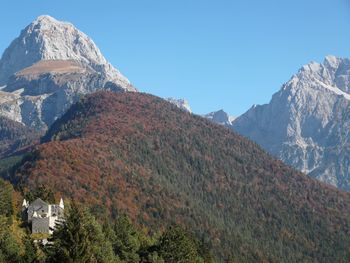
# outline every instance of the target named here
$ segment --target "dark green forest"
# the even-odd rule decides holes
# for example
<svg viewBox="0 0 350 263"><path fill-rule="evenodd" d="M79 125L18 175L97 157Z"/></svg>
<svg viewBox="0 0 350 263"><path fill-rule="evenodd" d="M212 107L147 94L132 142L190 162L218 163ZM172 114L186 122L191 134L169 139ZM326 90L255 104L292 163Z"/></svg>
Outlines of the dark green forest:
<svg viewBox="0 0 350 263"><path fill-rule="evenodd" d="M151 263L174 262L214 262L213 257L203 242L196 239L192 233L177 225L170 226L163 231L157 231L151 234L135 226L126 215L120 215L114 220L104 217L95 218L87 207L70 201L63 219L59 221L53 234L48 239L50 244L44 245L34 241L35 236L30 234L30 226L23 222L15 203L14 196L22 196L15 192L11 184L0 179L0 263L28 263L35 262L78 263L82 262L87 263L91 262L106 263L138 262ZM51 196L52 192L42 186L30 195L34 198L43 198Z"/></svg>
<svg viewBox="0 0 350 263"><path fill-rule="evenodd" d="M14 152L18 151L39 141L42 132L37 131L29 127L27 127L19 123L2 116L0 116L0 158L5 157Z"/></svg>

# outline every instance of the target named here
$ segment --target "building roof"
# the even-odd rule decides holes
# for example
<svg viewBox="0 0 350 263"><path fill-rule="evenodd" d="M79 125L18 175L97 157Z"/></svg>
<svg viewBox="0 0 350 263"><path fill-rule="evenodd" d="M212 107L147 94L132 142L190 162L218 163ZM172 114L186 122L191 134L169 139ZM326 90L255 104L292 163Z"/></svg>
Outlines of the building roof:
<svg viewBox="0 0 350 263"><path fill-rule="evenodd" d="M46 206L49 204L45 202L41 199L39 198L38 198L29 205L31 206L35 206L33 205L38 206Z"/></svg>

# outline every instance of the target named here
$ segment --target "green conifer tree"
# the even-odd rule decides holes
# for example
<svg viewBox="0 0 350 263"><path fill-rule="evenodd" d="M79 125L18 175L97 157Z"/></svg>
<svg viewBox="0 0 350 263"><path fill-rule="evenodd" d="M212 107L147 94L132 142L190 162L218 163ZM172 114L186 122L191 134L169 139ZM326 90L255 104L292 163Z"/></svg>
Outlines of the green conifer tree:
<svg viewBox="0 0 350 263"><path fill-rule="evenodd" d="M33 242L33 241L29 234L27 234L23 239L24 249L25 247L25 252L22 258L22 262L25 263L32 263L37 262L37 257L36 255L37 251L36 247Z"/></svg>
<svg viewBox="0 0 350 263"><path fill-rule="evenodd" d="M128 217L123 215L118 218L114 226L115 238L113 241L113 248L116 255L118 255L121 260L125 262L139 262L140 258L138 254L141 244L138 231L137 230Z"/></svg>
<svg viewBox="0 0 350 263"><path fill-rule="evenodd" d="M198 248L196 243L189 233L179 226L172 226L165 231L161 237L159 241L159 253L166 263L192 263L203 262L203 259L199 256L198 252Z"/></svg>
<svg viewBox="0 0 350 263"><path fill-rule="evenodd" d="M92 262L101 263L109 263L118 262L118 259L114 256L111 244L109 242L104 236L102 232L102 228L88 212L73 202L67 212L64 220L61 221L54 232L52 238L50 239L51 245L47 250L48 256L48 262L63 263L88 263Z"/></svg>
<svg viewBox="0 0 350 263"><path fill-rule="evenodd" d="M13 207L12 200L13 188L11 184L1 179L0 180L0 215L7 216L5 217L10 217L13 213Z"/></svg>
<svg viewBox="0 0 350 263"><path fill-rule="evenodd" d="M7 220L2 217L1 219L0 217L0 263L2 259L2 261L8 263L17 263L21 262L20 247L9 227L6 222Z"/></svg>

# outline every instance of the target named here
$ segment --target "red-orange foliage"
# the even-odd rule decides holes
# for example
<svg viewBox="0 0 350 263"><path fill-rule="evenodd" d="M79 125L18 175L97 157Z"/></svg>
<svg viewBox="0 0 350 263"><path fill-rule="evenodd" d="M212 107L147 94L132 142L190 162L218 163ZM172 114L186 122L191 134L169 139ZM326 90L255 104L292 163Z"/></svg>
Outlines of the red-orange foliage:
<svg viewBox="0 0 350 263"><path fill-rule="evenodd" d="M139 223L157 227L174 221L188 225L199 235L209 236L217 253L223 257L238 254L276 261L282 256L287 260L303 260L308 257L320 260L349 257L350 237L350 195L328 186L297 172L271 157L255 144L221 126L215 125L204 119L179 110L173 105L153 96L137 93L116 94L107 92L100 92L88 96L73 106L63 117L54 124L45 137L45 141L17 171L16 175L25 186L34 187L38 184L45 184L64 195L101 209L105 206L110 213L125 212ZM330 246L338 248L333 251Z"/></svg>

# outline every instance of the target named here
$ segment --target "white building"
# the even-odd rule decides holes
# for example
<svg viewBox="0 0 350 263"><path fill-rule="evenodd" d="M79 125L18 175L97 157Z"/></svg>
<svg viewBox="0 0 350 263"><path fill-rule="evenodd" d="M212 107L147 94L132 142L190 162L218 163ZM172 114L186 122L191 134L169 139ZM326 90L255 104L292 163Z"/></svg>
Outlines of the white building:
<svg viewBox="0 0 350 263"><path fill-rule="evenodd" d="M23 211L29 224L31 223L32 233L45 233L52 234L55 227L58 219L62 219L64 210L64 203L61 197L59 205L53 204L48 204L39 198L30 204L24 199L22 207L22 211Z"/></svg>

